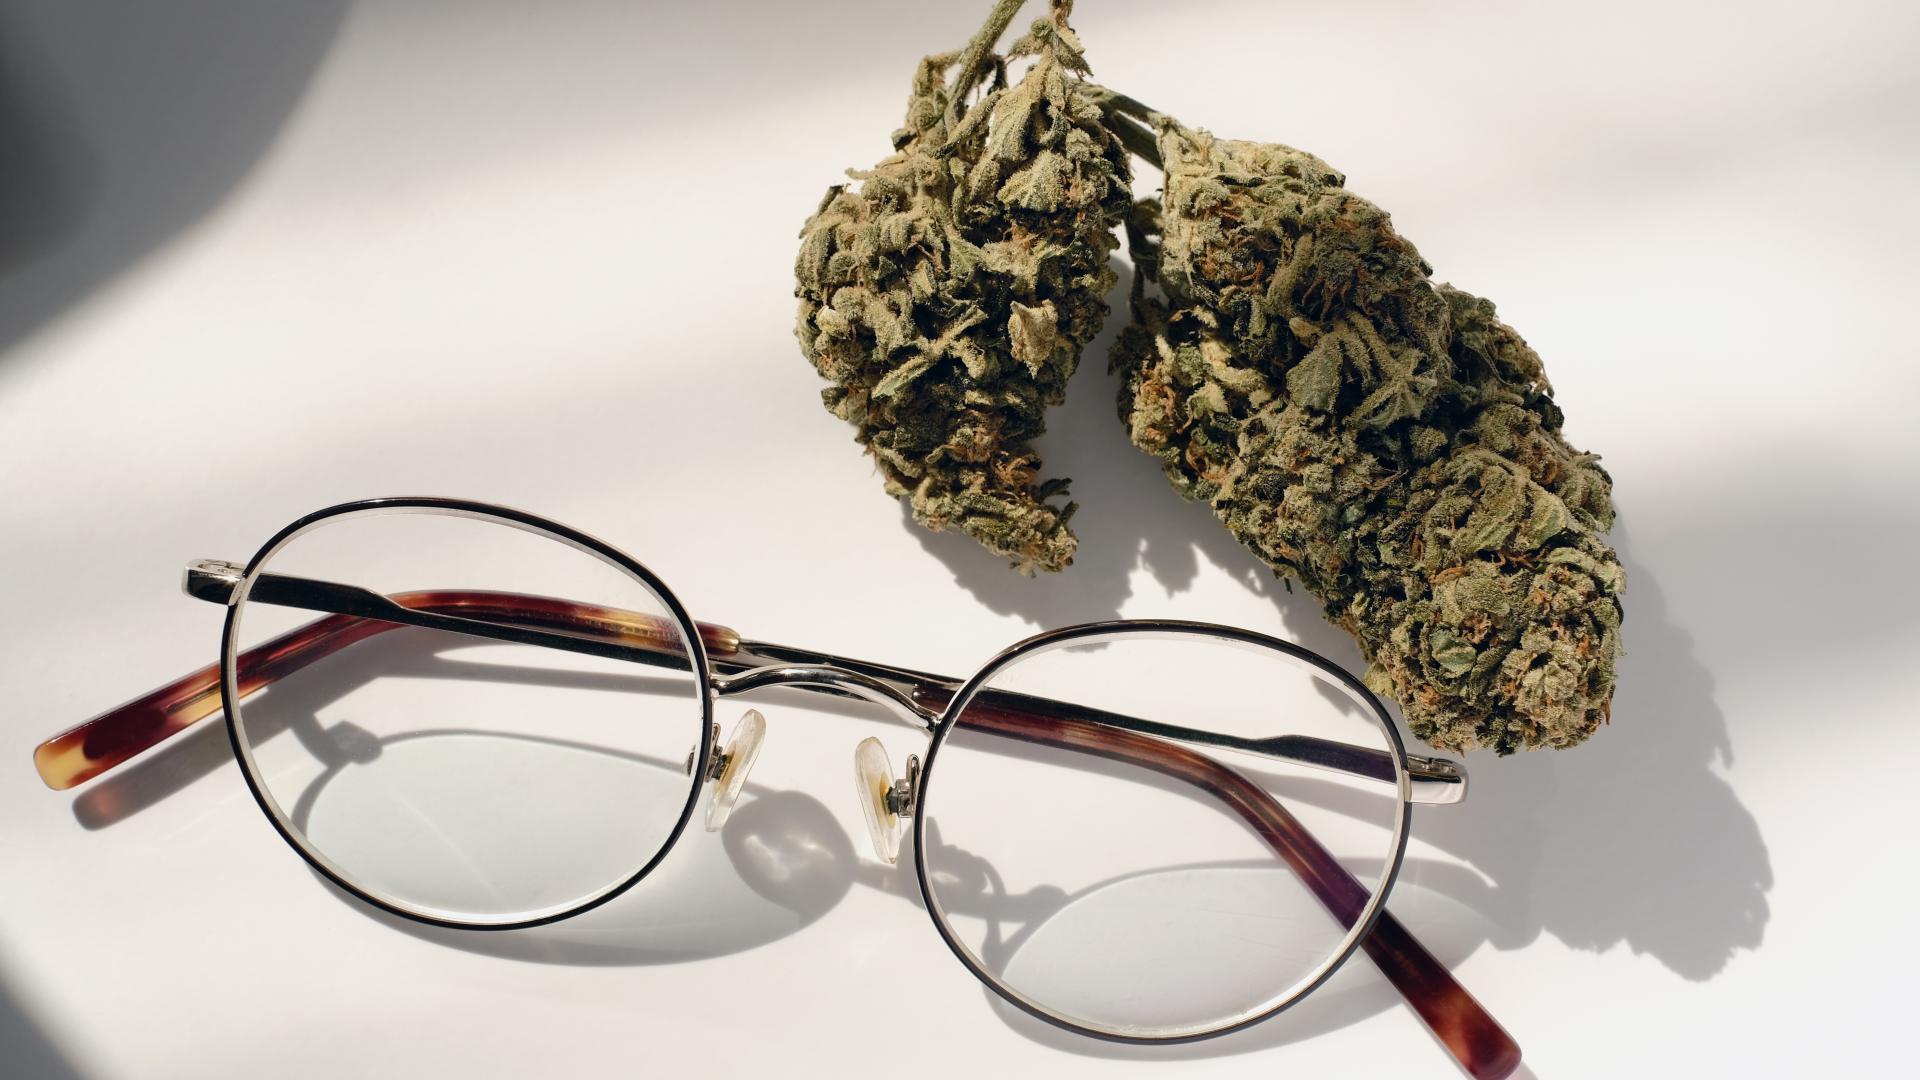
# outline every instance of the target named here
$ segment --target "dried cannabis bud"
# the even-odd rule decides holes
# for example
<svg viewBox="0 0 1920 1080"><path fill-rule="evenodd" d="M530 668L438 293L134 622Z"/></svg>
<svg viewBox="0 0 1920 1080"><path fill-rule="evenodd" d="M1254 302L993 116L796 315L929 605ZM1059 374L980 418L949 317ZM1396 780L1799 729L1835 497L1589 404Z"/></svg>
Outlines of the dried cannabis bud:
<svg viewBox="0 0 1920 1080"><path fill-rule="evenodd" d="M1185 128L1117 94L1087 91L1112 110L1115 130L1167 172L1163 200L1137 204L1127 228L1136 266L1132 323L1114 344L1111 367L1124 376L1119 405L1133 443L1161 460L1177 491L1210 504L1232 533L1281 575L1297 577L1363 645L1371 687L1400 701L1414 734L1450 750L1576 745L1607 719L1620 643L1622 567L1599 533L1611 525L1610 479L1595 458L1567 445L1540 359L1485 301L1429 279L1431 270L1378 207L1345 191L1343 176L1314 156L1284 146L1224 140ZM1156 140L1133 117L1158 127Z"/></svg>
<svg viewBox="0 0 1920 1080"><path fill-rule="evenodd" d="M1539 358L1484 300L1430 280L1431 270L1380 209L1346 191L1343 177L1317 158L1285 146L1217 140L1092 83L1063 0L1008 52L1034 61L1015 86L992 49L1022 1L1001 0L964 51L922 61L893 156L830 192L804 230L796 268L800 343L830 386L822 396L876 458L890 494L907 496L915 519L933 530L959 528L1025 570L1063 568L1074 552L1064 480L1040 481L1032 443L1105 315L1113 228L1124 220L1136 268L1130 324L1115 343L1111 367L1124 377L1119 406L1133 443L1159 458L1180 494L1202 500L1278 574L1299 578L1362 644L1374 688L1402 702L1413 733L1444 749L1573 746L1606 720L1620 645L1622 567L1599 535L1612 524L1610 479L1594 457L1569 447ZM1165 170L1164 199L1129 206L1129 151Z"/></svg>
<svg viewBox="0 0 1920 1080"><path fill-rule="evenodd" d="M883 474L888 493L908 497L914 519L932 530L958 528L1025 570L1064 568L1077 544L1066 523L1074 507L1047 502L1067 490L1066 480L1040 480L1031 441L1043 431L1043 409L1063 401L1066 383L1108 311L1102 297L1115 279L1107 263L1130 200L1128 157L1106 125L1101 108L1079 89L1088 69L1060 1L1008 53L1035 59L1013 87L991 48L1021 5L1020 0L1001 0L965 52L926 57L914 80L905 126L893 136L897 152L867 172L850 172L860 187L834 186L804 229L796 266L799 339L806 355L833 385L822 392L827 408L853 425ZM991 68L992 86L970 109L965 102Z"/></svg>

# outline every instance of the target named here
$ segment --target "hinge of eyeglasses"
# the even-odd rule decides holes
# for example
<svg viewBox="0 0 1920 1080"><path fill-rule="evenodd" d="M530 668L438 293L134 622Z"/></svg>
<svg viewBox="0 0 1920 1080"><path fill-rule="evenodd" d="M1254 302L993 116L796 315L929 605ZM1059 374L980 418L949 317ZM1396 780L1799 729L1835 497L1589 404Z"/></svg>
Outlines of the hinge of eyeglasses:
<svg viewBox="0 0 1920 1080"><path fill-rule="evenodd" d="M234 602L238 586L244 575L245 567L228 561L204 559L189 562L183 577L182 588L186 594L197 599L229 605Z"/></svg>
<svg viewBox="0 0 1920 1080"><path fill-rule="evenodd" d="M1460 764L1449 759L1408 754L1406 760L1411 786L1411 801L1426 804L1448 804L1461 802L1466 796L1468 782L1466 772Z"/></svg>
<svg viewBox="0 0 1920 1080"><path fill-rule="evenodd" d="M885 804L888 811L903 818L912 817L917 797L922 765L917 755L909 755L906 762L906 776L895 780L885 797Z"/></svg>

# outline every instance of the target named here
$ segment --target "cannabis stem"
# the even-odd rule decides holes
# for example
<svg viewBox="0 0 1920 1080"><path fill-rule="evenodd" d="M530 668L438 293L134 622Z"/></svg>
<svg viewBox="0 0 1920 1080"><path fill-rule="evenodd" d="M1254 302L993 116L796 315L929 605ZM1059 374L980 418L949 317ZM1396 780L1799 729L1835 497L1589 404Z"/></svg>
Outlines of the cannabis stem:
<svg viewBox="0 0 1920 1080"><path fill-rule="evenodd" d="M1127 150L1156 168L1164 168L1155 135L1139 122L1125 115L1110 111L1106 113L1109 127Z"/></svg>
<svg viewBox="0 0 1920 1080"><path fill-rule="evenodd" d="M1157 168L1164 168L1155 132L1164 125L1173 122L1170 117L1128 96L1091 82L1083 83L1084 94L1104 111L1108 125L1116 136L1131 153Z"/></svg>
<svg viewBox="0 0 1920 1080"><path fill-rule="evenodd" d="M978 83L990 63L993 48L1019 10L1025 5L1026 0L998 0L985 22L969 42L961 56L958 69L949 95L945 117L945 128L950 131L958 124L962 104Z"/></svg>
<svg viewBox="0 0 1920 1080"><path fill-rule="evenodd" d="M1135 118L1147 124L1157 127L1171 119L1168 115L1152 108L1124 94L1093 83L1087 83L1086 88L1096 102L1111 113L1118 113Z"/></svg>

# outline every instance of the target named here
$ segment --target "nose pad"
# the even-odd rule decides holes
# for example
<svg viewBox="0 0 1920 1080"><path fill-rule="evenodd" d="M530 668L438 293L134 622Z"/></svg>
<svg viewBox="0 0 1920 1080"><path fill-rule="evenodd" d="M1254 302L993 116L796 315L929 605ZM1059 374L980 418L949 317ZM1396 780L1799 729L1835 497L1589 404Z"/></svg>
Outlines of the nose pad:
<svg viewBox="0 0 1920 1080"><path fill-rule="evenodd" d="M913 815L920 765L917 755L908 757L906 778L895 780L889 758L879 739L869 737L857 745L855 752L856 789L877 858L889 865L896 863L904 819Z"/></svg>
<svg viewBox="0 0 1920 1080"><path fill-rule="evenodd" d="M756 710L749 709L742 716L724 750L716 750L709 764L708 778L716 782L705 818L705 827L708 832L719 831L729 818L761 747L766 727L764 717Z"/></svg>

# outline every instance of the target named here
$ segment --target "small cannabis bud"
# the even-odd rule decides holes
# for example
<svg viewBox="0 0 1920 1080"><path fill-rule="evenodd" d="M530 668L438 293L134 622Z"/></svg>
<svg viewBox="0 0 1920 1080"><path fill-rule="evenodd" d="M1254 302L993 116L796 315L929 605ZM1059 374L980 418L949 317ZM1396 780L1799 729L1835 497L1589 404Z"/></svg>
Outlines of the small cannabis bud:
<svg viewBox="0 0 1920 1080"><path fill-rule="evenodd" d="M1074 507L1047 501L1066 492L1065 479L1041 481L1031 441L1043 431L1044 408L1060 403L1080 355L1109 311L1102 298L1116 278L1106 264L1130 201L1128 157L1106 125L1101 107L1078 89L1088 69L1063 1L1012 46L1008 57L1034 57L1023 78L1009 88L1004 63L990 51L1022 2L1001 0L964 52L926 57L915 76L904 127L893 135L896 153L866 172L850 172L860 187L834 186L805 226L796 263L797 335L807 357L832 385L821 396L831 412L852 424L880 468L889 494L908 497L914 519L932 530L958 528L1024 570L1068 565L1077 543L1066 523ZM992 84L970 108L966 101L991 70Z"/></svg>
<svg viewBox="0 0 1920 1080"><path fill-rule="evenodd" d="M1414 734L1451 751L1576 745L1607 719L1620 643L1622 567L1599 533L1611 525L1610 479L1595 458L1569 447L1539 358L1484 300L1430 280L1430 268L1379 208L1345 190L1343 176L1311 154L1278 145L1215 139L1111 92L1087 90L1109 110L1117 133L1167 173L1162 200L1136 204L1126 227L1136 269L1130 324L1112 348L1112 369L1123 376L1119 409L1134 444L1161 460L1177 492L1203 501L1277 573L1298 578L1363 645L1371 687L1400 701Z"/></svg>

